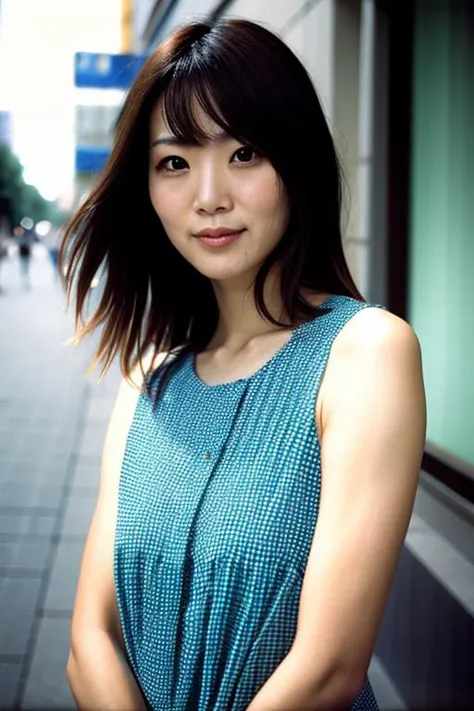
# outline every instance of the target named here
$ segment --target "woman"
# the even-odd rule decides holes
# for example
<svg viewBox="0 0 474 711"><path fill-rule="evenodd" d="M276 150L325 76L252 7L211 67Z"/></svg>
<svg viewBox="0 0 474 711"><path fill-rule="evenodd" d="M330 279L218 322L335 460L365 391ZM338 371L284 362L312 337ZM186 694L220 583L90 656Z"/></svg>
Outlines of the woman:
<svg viewBox="0 0 474 711"><path fill-rule="evenodd" d="M177 30L148 60L130 91L118 125L115 145L103 176L68 228L62 248L68 250L67 287L77 293L76 311L80 321L92 278L104 263L107 276L99 309L78 335L103 327L97 358L107 368L118 353L125 378L111 419L104 449L100 491L83 558L73 618L68 678L79 708L220 711L295 711L350 708L368 711L378 708L366 675L384 606L411 514L425 434L424 398L418 341L408 324L383 309L365 303L350 276L341 248L339 170L334 148L316 93L302 65L280 39L254 23L232 20L215 23L197 22Z"/></svg>

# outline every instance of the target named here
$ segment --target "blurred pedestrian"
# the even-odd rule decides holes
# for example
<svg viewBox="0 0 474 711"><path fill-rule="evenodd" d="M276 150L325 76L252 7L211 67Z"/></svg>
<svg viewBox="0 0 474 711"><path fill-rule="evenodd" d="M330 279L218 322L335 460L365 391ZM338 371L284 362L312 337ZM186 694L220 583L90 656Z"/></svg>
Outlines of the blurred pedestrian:
<svg viewBox="0 0 474 711"><path fill-rule="evenodd" d="M30 227L21 227L17 228L16 232L18 243L18 250L20 273L20 277L24 288L28 289L31 287L30 272L33 245L37 240L34 228L34 226Z"/></svg>
<svg viewBox="0 0 474 711"><path fill-rule="evenodd" d="M48 251L48 254L52 265L54 282L57 282L59 277L59 257L61 242L64 235L64 224L58 227L52 226L48 232L42 236L41 241Z"/></svg>
<svg viewBox="0 0 474 711"><path fill-rule="evenodd" d="M408 324L377 305L366 303L354 283L344 258L340 228L340 173L334 145L314 87L299 60L277 36L249 21L196 22L179 29L149 57L128 95L118 126L115 144L104 174L67 229L63 246L69 252L65 284L76 297L76 316L83 315L92 278L104 262L104 285L96 313L77 338L103 325L97 358L107 368L118 352L125 378L113 412L104 449L100 492L84 554L73 617L68 677L78 708L169 709L176 711L292 711L345 708L370 711L378 707L366 675L383 610L411 514L424 442L425 408L418 340Z"/></svg>
<svg viewBox="0 0 474 711"><path fill-rule="evenodd" d="M0 293L4 292L3 291L2 284L2 275L3 265L6 261L8 257L8 250L7 239L0 232Z"/></svg>

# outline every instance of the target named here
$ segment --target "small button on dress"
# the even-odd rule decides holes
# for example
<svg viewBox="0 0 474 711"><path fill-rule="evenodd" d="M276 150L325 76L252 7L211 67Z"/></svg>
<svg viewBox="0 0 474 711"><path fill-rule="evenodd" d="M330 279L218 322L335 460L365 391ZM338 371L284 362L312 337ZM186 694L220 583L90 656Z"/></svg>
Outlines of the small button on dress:
<svg viewBox="0 0 474 711"><path fill-rule="evenodd" d="M127 657L149 708L155 711L245 711L256 694L287 654L294 640L303 579L317 522L321 488L321 457L315 422L316 398L334 339L349 320L362 309L373 305L335 294L320 306L320 316L295 328L289 340L252 376L216 386L204 385L195 371L195 354L186 354L173 374L156 409L145 394L140 395L127 441L120 479L114 555L115 587ZM376 711L378 707L368 679L351 708L355 711ZM154 378L155 385L161 376L159 368Z"/></svg>

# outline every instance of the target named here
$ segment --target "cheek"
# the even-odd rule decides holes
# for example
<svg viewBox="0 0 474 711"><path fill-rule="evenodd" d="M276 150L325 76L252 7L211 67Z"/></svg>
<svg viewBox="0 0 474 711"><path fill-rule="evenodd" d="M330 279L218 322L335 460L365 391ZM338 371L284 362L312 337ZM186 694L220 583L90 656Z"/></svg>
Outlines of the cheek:
<svg viewBox="0 0 474 711"><path fill-rule="evenodd" d="M245 203L248 210L252 212L256 219L285 219L287 211L287 202L284 189L279 184L274 171L266 171L256 179L242 186L242 199Z"/></svg>
<svg viewBox="0 0 474 711"><path fill-rule="evenodd" d="M161 199L161 192L152 176L149 176L148 187L150 200L154 209L158 214L160 216L162 200Z"/></svg>
<svg viewBox="0 0 474 711"><path fill-rule="evenodd" d="M153 208L164 224L169 222L173 223L183 215L183 198L181 193L162 181L149 179L149 192L150 198Z"/></svg>

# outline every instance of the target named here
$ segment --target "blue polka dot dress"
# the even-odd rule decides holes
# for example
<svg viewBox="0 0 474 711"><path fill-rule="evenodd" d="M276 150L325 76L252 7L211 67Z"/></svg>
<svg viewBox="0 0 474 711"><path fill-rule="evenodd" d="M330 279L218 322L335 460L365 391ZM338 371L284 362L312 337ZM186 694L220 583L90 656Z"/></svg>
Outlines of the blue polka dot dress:
<svg viewBox="0 0 474 711"><path fill-rule="evenodd" d="M315 400L332 344L342 327L366 305L346 296L331 296L324 304L327 313L294 329L289 341L253 376L214 386L205 385L196 374L194 354L186 356L166 388L156 410L147 396L140 395L128 439L121 473L114 558L115 586L128 659L150 709L157 711L244 711L262 686L290 650L295 634L303 579L318 516L321 481L320 449L315 426ZM351 708L355 711L376 711L378 707L368 680Z"/></svg>

